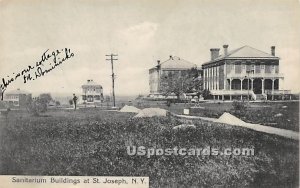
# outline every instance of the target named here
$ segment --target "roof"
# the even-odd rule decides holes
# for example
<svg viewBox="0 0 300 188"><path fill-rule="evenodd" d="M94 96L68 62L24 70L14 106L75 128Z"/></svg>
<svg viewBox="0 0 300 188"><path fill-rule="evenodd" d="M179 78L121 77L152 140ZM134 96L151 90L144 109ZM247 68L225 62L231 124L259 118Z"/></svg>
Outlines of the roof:
<svg viewBox="0 0 300 188"><path fill-rule="evenodd" d="M22 94L27 94L25 95L32 94L28 92L23 90L17 89L15 90L14 90L3 92L6 94L11 94L9 95L13 94L17 95Z"/></svg>
<svg viewBox="0 0 300 188"><path fill-rule="evenodd" d="M87 80L87 82L86 83L82 85L82 87L89 86L95 86L103 88L102 87L101 85L97 83L92 80Z"/></svg>
<svg viewBox="0 0 300 188"><path fill-rule="evenodd" d="M279 59L279 58L270 54L254 48L246 45L247 46L244 46L234 50L228 52L227 55L223 54L224 55L220 55L215 59L205 63L202 65L207 64L213 62L219 61L225 59L263 59Z"/></svg>
<svg viewBox="0 0 300 188"><path fill-rule="evenodd" d="M168 60L165 61L160 64L162 70L163 69L189 69L197 67L197 65L188 61L185 60L179 57L175 56L171 56ZM154 67L150 68L152 69L155 68L156 70L157 66Z"/></svg>

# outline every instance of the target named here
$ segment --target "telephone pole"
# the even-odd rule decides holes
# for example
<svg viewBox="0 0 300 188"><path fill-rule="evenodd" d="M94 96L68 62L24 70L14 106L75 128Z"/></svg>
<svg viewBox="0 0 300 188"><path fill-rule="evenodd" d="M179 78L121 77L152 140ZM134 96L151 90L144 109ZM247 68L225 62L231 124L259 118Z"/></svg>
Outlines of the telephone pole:
<svg viewBox="0 0 300 188"><path fill-rule="evenodd" d="M113 54L109 54L111 55L106 55L107 58L111 58L110 59L106 59L106 60L111 62L112 72L112 84L113 100L113 107L117 106L115 104L115 95L114 86L115 80L114 67L113 65L114 61L118 60L117 57L119 55L115 54L117 55Z"/></svg>

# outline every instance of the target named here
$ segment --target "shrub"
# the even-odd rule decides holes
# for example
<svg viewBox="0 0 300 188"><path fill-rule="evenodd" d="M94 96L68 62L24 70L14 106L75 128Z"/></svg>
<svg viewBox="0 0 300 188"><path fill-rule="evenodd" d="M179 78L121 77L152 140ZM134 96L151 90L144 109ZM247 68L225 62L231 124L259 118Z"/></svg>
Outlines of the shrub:
<svg viewBox="0 0 300 188"><path fill-rule="evenodd" d="M41 98L39 97L35 99L30 98L32 97L28 97L26 98L26 102L25 106L28 112L34 114L32 115L37 116L41 113L43 113L47 111L47 107L49 102L48 103L48 99L43 97Z"/></svg>
<svg viewBox="0 0 300 188"><path fill-rule="evenodd" d="M72 107L73 103L73 99L70 99L69 102L69 103Z"/></svg>
<svg viewBox="0 0 300 188"><path fill-rule="evenodd" d="M211 93L210 92L210 91L205 89L204 91L203 89L202 95L205 100L207 99L211 99L212 97Z"/></svg>
<svg viewBox="0 0 300 188"><path fill-rule="evenodd" d="M233 107L234 114L239 115L244 115L246 111L247 107L247 106L246 102L242 101L233 101L232 105Z"/></svg>

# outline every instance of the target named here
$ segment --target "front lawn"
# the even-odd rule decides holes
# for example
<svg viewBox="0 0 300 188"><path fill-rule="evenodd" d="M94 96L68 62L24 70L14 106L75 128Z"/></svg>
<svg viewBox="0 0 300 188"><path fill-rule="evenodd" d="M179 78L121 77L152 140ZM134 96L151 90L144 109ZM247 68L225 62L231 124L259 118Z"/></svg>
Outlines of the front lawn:
<svg viewBox="0 0 300 188"><path fill-rule="evenodd" d="M170 117L132 119L132 114L100 111L99 109L83 109L76 111L51 110L43 117L33 117L24 112L10 112L7 122L4 117L0 118L1 131L0 160L0 174L42 175L125 176L150 176L150 187L193 187L210 187L214 186L227 187L298 187L299 181L298 141L291 140L277 136L260 133L251 130L219 124L205 122L198 120L194 122L196 129L183 131L174 131L172 127L181 123L179 121ZM145 156L127 156L126 147L130 145L161 148L183 147L188 148L203 148L209 146L221 149L228 148L255 148L255 156L185 156L156 156L149 159Z"/></svg>

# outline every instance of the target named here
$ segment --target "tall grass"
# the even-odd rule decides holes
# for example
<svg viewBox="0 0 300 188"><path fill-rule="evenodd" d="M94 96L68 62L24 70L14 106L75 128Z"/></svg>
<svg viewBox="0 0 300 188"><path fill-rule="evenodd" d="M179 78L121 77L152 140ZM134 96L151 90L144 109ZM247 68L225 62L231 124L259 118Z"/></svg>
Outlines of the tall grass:
<svg viewBox="0 0 300 188"><path fill-rule="evenodd" d="M196 129L184 131L174 131L172 127L181 123L177 120L169 117L132 119L132 114L124 114L93 110L63 111L53 111L48 113L49 117L31 117L22 113L9 115L9 123L5 127L1 121L0 174L47 175L76 175L103 176L150 176L150 187L214 187L218 186L223 187L297 187L299 174L298 169L299 164L298 157L298 142L272 135L268 135L237 127L200 121L195 121ZM144 156L128 156L125 147L130 145L161 148L183 147L188 148L199 148L209 146L221 149L230 147L255 148L255 156L249 156L154 156L149 159Z"/></svg>

